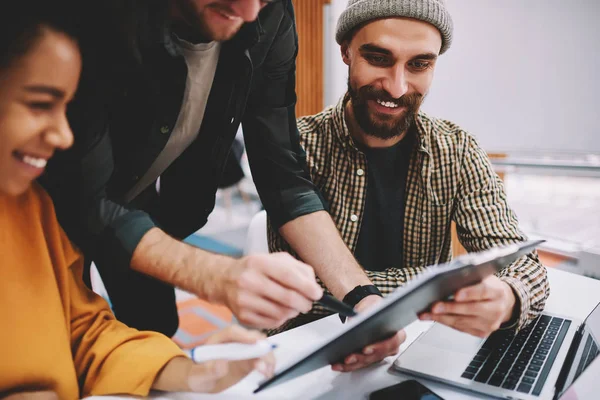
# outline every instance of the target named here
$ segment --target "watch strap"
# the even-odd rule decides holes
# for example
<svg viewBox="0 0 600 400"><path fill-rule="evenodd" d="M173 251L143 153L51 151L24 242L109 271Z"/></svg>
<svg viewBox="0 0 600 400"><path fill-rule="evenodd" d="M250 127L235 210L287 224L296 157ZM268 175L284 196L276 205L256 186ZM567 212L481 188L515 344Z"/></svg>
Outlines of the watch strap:
<svg viewBox="0 0 600 400"><path fill-rule="evenodd" d="M379 290L375 285L358 285L344 296L343 302L347 304L353 308L362 300L366 297L372 295L377 295L383 297L382 293ZM340 320L344 323L346 318L340 314Z"/></svg>

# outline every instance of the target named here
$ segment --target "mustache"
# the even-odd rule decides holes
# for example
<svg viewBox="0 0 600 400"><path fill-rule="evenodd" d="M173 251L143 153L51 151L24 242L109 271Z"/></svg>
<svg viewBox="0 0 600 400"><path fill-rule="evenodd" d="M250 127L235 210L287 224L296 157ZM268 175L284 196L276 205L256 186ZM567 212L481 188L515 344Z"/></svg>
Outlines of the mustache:
<svg viewBox="0 0 600 400"><path fill-rule="evenodd" d="M406 94L398 98L395 98L389 95L385 90L376 88L372 86L365 86L359 89L359 95L365 100L379 100L393 102L397 104L401 107L412 108L419 106L422 103L423 95L419 93L414 93Z"/></svg>
<svg viewBox="0 0 600 400"><path fill-rule="evenodd" d="M226 14L234 16L239 17L235 11L232 8L225 4L219 3L212 3L206 6L207 8L211 8L217 11L223 12Z"/></svg>

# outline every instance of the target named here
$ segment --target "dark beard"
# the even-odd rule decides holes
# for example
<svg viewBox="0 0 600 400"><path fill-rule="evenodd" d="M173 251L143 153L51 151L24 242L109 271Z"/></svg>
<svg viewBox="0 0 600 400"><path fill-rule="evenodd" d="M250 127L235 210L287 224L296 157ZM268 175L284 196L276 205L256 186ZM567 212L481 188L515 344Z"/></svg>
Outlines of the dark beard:
<svg viewBox="0 0 600 400"><path fill-rule="evenodd" d="M223 10L231 14L235 14L235 12L225 5L221 5L218 3L206 6L202 11L198 11L195 7L192 0L175 0L183 19L178 19L173 22L173 31L181 38L191 43L197 44L200 43L208 43L212 41L224 41L230 38L219 37L218 33L213 32L205 20L205 14L208 8Z"/></svg>
<svg viewBox="0 0 600 400"><path fill-rule="evenodd" d="M375 88L371 86L364 86L356 91L352 87L348 79L348 91L352 103L352 107L354 115L358 124L365 134L385 140L400 136L410 128L416 116L424 98L420 93L413 93L404 95L398 99L392 98L386 91ZM369 111L367 100L393 101L401 107L405 107L406 111L398 117L383 115L372 115Z"/></svg>

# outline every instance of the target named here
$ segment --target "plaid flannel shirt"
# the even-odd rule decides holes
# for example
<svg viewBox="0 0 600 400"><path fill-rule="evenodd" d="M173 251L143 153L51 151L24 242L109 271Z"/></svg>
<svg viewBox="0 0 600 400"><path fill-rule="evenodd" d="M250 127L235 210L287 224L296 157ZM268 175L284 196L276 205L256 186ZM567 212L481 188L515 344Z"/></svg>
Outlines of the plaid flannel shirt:
<svg viewBox="0 0 600 400"><path fill-rule="evenodd" d="M423 271L426 266L451 261L451 220L456 222L458 239L468 252L481 251L492 247L521 242L527 239L519 229L516 216L508 206L503 183L494 171L487 155L478 145L475 138L450 121L433 118L420 111L416 119L418 138L410 158L405 195L404 247L403 260L398 260L398 266L382 271L365 271L368 276L385 296ZM299 118L298 123L301 143L305 150L311 177L329 204L329 211L346 245L354 252L357 242L366 198L368 169L365 155L356 146L345 123L344 108L347 98L342 98L338 103L315 115ZM535 251L515 261L497 275L513 289L521 311L505 328L522 328L543 310L549 291L545 268L540 262ZM270 333L274 333L295 327L331 313L316 304L308 314L303 314ZM268 224L269 251L287 251L296 256L286 241Z"/></svg>

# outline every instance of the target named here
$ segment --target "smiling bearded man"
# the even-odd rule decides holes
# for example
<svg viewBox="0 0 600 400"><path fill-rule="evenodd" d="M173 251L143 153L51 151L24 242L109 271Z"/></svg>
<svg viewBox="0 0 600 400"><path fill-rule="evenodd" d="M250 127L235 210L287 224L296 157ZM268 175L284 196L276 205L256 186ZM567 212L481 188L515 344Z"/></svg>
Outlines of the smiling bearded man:
<svg viewBox="0 0 600 400"><path fill-rule="evenodd" d="M419 108L431 86L438 56L448 50L452 39L452 20L442 0L350 0L338 23L336 38L341 47L342 59L349 69L348 92L339 102L316 115L299 118L298 123L301 143L305 149L312 180L320 188L343 239L375 286L359 286L345 296L344 301L353 306L372 293L388 294L414 277L428 265L450 261L452 248L451 221L457 224L459 241L471 252L524 241L527 237L519 230L517 219L507 203L503 184L495 173L487 156L472 136L453 123L426 115ZM532 252L479 284L457 293L455 301L434 305L432 312L420 317L432 319L473 335L486 336L500 328L520 329L537 317L543 309L549 290L545 269L541 264L536 253ZM327 315L327 311L316 305L310 313L302 315L280 327L277 331L288 329ZM269 230L270 251L291 250L277 232ZM366 353L354 359L351 365L337 365L336 369L349 370L369 361Z"/></svg>

